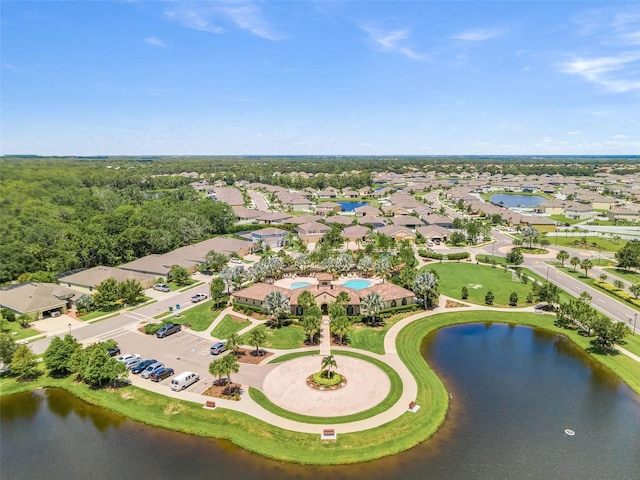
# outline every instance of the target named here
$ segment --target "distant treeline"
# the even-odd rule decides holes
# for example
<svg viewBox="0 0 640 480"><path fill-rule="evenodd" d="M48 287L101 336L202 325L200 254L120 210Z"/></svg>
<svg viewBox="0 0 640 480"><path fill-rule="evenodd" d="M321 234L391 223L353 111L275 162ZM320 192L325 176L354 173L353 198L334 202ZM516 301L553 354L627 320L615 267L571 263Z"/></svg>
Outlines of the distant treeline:
<svg viewBox="0 0 640 480"><path fill-rule="evenodd" d="M267 183L292 188L360 187L372 184L372 172L433 171L444 174L465 171L484 173L591 175L604 165L622 173L640 172L639 157L317 157L98 157L72 158L15 156L0 158L0 284L14 279L28 280L46 279L67 270L98 265L116 265L152 253L163 253L228 230L234 221L231 209L226 205L204 198L187 185L196 179L174 174L185 172L195 172L210 181L223 180L230 184L238 180ZM314 176L292 175L303 171Z"/></svg>

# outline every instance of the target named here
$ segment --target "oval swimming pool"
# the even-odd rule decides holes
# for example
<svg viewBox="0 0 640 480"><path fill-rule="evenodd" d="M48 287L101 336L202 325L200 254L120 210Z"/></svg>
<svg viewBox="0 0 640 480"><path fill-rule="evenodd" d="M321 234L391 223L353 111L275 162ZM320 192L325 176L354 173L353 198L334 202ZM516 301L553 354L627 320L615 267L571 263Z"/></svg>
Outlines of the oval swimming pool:
<svg viewBox="0 0 640 480"><path fill-rule="evenodd" d="M343 286L347 288L350 288L356 290L360 290L368 287L371 286L372 282L365 280L359 279L355 279L357 280L350 280L344 283Z"/></svg>
<svg viewBox="0 0 640 480"><path fill-rule="evenodd" d="M307 282L295 282L291 284L290 288L291 290L305 287L311 285L311 283Z"/></svg>

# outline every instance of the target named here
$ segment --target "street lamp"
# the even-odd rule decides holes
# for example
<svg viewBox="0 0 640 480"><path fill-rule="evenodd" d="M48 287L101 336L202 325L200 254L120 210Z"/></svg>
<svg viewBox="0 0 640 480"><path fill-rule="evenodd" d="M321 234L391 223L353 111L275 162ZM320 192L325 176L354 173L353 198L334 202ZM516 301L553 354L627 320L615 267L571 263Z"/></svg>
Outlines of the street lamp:
<svg viewBox="0 0 640 480"><path fill-rule="evenodd" d="M549 281L549 266L547 266L546 279L547 284Z"/></svg>
<svg viewBox="0 0 640 480"><path fill-rule="evenodd" d="M70 336L71 334L71 330L72 324L70 323L68 323L69 333Z"/></svg>
<svg viewBox="0 0 640 480"><path fill-rule="evenodd" d="M635 335L636 325L638 314L639 313L635 313L634 318L634 324L633 328L632 335Z"/></svg>

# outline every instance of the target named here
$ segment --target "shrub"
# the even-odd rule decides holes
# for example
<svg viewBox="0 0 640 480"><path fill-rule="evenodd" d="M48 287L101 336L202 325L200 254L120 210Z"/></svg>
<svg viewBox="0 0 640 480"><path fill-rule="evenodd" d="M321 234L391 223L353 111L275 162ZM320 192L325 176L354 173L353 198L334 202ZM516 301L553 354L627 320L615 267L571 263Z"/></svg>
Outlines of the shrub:
<svg viewBox="0 0 640 480"><path fill-rule="evenodd" d="M470 256L469 252L460 252L456 253L450 253L445 256L449 260L460 260L469 258Z"/></svg>
<svg viewBox="0 0 640 480"><path fill-rule="evenodd" d="M617 287L606 282L602 282L598 280L594 281L594 285L633 305L640 307L640 299L636 299L630 294L624 291L618 289Z"/></svg>
<svg viewBox="0 0 640 480"><path fill-rule="evenodd" d="M404 305L388 308L381 311L378 316L383 319L389 318L397 314L414 311L419 308L419 304L411 304L402 306Z"/></svg>
<svg viewBox="0 0 640 480"><path fill-rule="evenodd" d="M233 309L237 311L239 311L247 315L251 315L253 313L259 313L263 314L264 312L263 308L259 306L248 305L237 302L233 304Z"/></svg>
<svg viewBox="0 0 640 480"><path fill-rule="evenodd" d="M330 379L326 375L326 371L322 371L314 374L313 379L314 383L319 386L329 387L333 386L338 385L343 382L343 377L339 374L333 371Z"/></svg>
<svg viewBox="0 0 640 480"><path fill-rule="evenodd" d="M492 305L494 301L495 297L493 292L491 291L493 290L489 290L485 296L485 304L490 305Z"/></svg>
<svg viewBox="0 0 640 480"><path fill-rule="evenodd" d="M510 306L517 306L518 300L518 296L517 292L512 292L510 296L509 303Z"/></svg>

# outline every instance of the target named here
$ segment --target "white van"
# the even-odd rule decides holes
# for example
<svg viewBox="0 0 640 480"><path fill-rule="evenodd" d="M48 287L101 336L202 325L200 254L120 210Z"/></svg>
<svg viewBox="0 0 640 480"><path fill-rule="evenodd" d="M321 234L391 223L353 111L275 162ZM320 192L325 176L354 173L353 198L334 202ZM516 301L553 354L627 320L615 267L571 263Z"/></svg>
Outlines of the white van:
<svg viewBox="0 0 640 480"><path fill-rule="evenodd" d="M176 391L180 391L188 387L194 383L199 380L199 374L194 372L187 371L182 373L178 375L172 379L170 384L172 390Z"/></svg>

